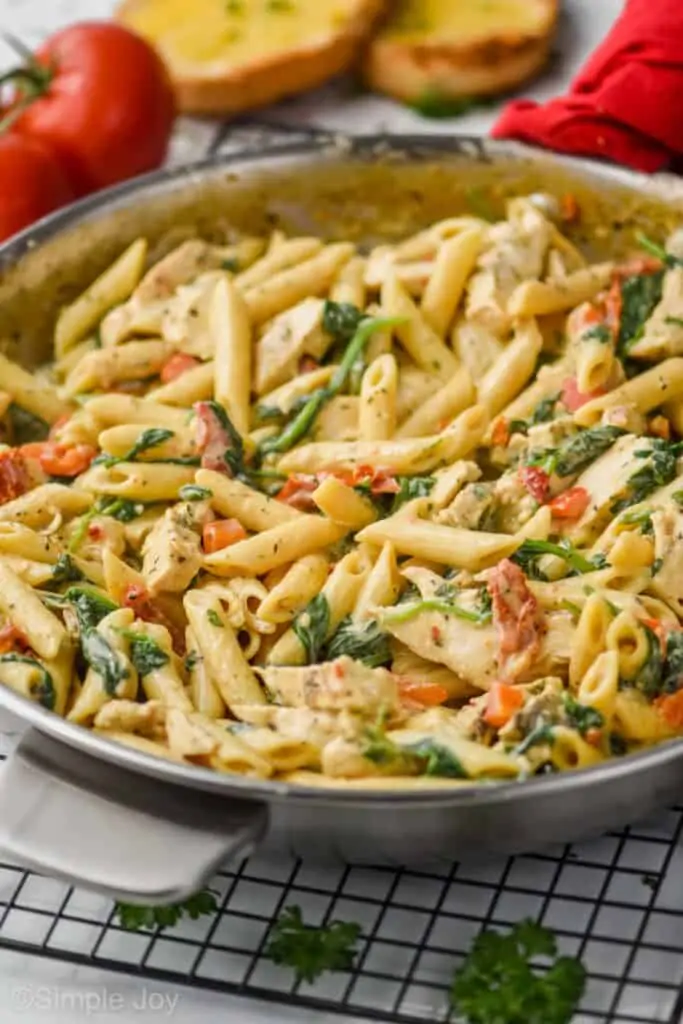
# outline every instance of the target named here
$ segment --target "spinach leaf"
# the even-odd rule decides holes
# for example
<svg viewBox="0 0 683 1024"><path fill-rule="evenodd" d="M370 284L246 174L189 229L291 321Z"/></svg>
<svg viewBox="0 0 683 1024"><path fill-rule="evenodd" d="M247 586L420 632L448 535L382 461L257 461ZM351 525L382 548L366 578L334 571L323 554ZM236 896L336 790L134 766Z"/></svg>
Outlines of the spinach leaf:
<svg viewBox="0 0 683 1024"><path fill-rule="evenodd" d="M14 445L18 445L45 440L48 436L50 428L48 423L41 418L31 413L16 403L12 403L8 411Z"/></svg>
<svg viewBox="0 0 683 1024"><path fill-rule="evenodd" d="M127 629L121 629L120 634L130 641L130 657L141 678L169 663L170 659L168 654L164 651L154 639L146 634Z"/></svg>
<svg viewBox="0 0 683 1024"><path fill-rule="evenodd" d="M656 438L653 442L652 450L641 450L634 453L636 458L648 459L647 463L629 477L625 496L612 504L611 510L615 515L632 505L644 501L652 492L674 480L677 472L677 461L683 448L683 444Z"/></svg>
<svg viewBox="0 0 683 1024"><path fill-rule="evenodd" d="M582 736L592 729L600 729L605 725L603 715L596 709L590 706L582 704L574 699L570 694L565 694L564 702L565 706L565 710L569 725L577 730Z"/></svg>
<svg viewBox="0 0 683 1024"><path fill-rule="evenodd" d="M642 248L653 256L661 261L666 267L671 268L679 266L683 266L683 260L672 253L668 252L664 247L650 239L643 233L638 233L637 239Z"/></svg>
<svg viewBox="0 0 683 1024"><path fill-rule="evenodd" d="M644 535L653 535L654 531L652 520L652 511L646 509L644 510L634 510L630 512L626 512L620 519L620 523L631 525L635 525L639 527L639 532Z"/></svg>
<svg viewBox="0 0 683 1024"><path fill-rule="evenodd" d="M179 493L179 498L185 501L198 501L208 499L213 496L213 492L208 488L200 486L196 484L187 484L180 488Z"/></svg>
<svg viewBox="0 0 683 1024"><path fill-rule="evenodd" d="M92 508L78 520L78 525L71 538L68 547L70 553L76 552L85 539L90 523L98 516L109 516L125 523L132 521L144 512L144 504L121 498L115 498L104 496L96 501Z"/></svg>
<svg viewBox="0 0 683 1024"><path fill-rule="evenodd" d="M676 692L683 684L683 631L674 631L668 634L666 642L666 655L662 686L662 692L669 693Z"/></svg>
<svg viewBox="0 0 683 1024"><path fill-rule="evenodd" d="M344 655L348 656L367 665L372 668L389 665L391 661L390 639L388 635L382 631L377 623L373 621L363 624L355 623L349 615L340 624L327 644L325 654L325 660L333 660Z"/></svg>
<svg viewBox="0 0 683 1024"><path fill-rule="evenodd" d="M224 628L224 624L219 615L214 609L209 609L206 613L206 617L209 622L213 627L218 628Z"/></svg>
<svg viewBox="0 0 683 1024"><path fill-rule="evenodd" d="M436 597L432 598L403 602L384 612L384 621L392 625L404 623L425 612L435 611L444 615L458 618L479 625L483 625L491 620L492 614L490 610L486 608L477 611L464 609L452 601ZM453 595L457 594L457 591L453 590Z"/></svg>
<svg viewBox="0 0 683 1024"><path fill-rule="evenodd" d="M655 633L647 626L641 623L641 627L645 634L648 646L648 654L635 679L625 684L634 686L649 698L655 698L661 694L664 674L664 661L659 640Z"/></svg>
<svg viewBox="0 0 683 1024"><path fill-rule="evenodd" d="M429 776L468 779L468 775L459 759L447 748L430 739L426 739L407 748L420 762L421 774Z"/></svg>
<svg viewBox="0 0 683 1024"><path fill-rule="evenodd" d="M555 543L549 541L533 540L526 540L511 557L512 561L523 569L528 578L545 581L547 579L535 563L538 558L543 555L553 555L563 559L576 574L590 573L607 565L605 556L599 553L591 558L587 558L567 542Z"/></svg>
<svg viewBox="0 0 683 1024"><path fill-rule="evenodd" d="M35 698L41 705L49 710L54 710L56 701L56 694L53 677L38 660L30 656L13 653L0 654L0 663L14 663L27 664L39 670L40 680L31 684L30 689L31 696Z"/></svg>
<svg viewBox="0 0 683 1024"><path fill-rule="evenodd" d="M664 272L660 271L652 274L640 274L627 277L622 280L620 285L622 310L616 350L621 357L627 355L630 347L642 336L645 324L661 300Z"/></svg>
<svg viewBox="0 0 683 1024"><path fill-rule="evenodd" d="M121 456L114 456L104 453L96 458L94 462L105 466L109 468L123 462L134 462L141 454L162 444L175 436L174 431L163 428L149 428L141 433L137 440L128 451Z"/></svg>
<svg viewBox="0 0 683 1024"><path fill-rule="evenodd" d="M76 615L81 633L94 629L104 617L116 610L118 606L107 597L88 587L70 587L63 596L72 606Z"/></svg>
<svg viewBox="0 0 683 1024"><path fill-rule="evenodd" d="M212 399L198 404L209 408L215 419L228 437L229 444L224 453L223 458L234 477L242 476L247 474L246 458L243 439L235 427L224 407L218 402Z"/></svg>
<svg viewBox="0 0 683 1024"><path fill-rule="evenodd" d="M602 344L610 344L612 341L612 332L607 324L601 323L593 326L581 335L581 341L595 340Z"/></svg>
<svg viewBox="0 0 683 1024"><path fill-rule="evenodd" d="M262 444L260 450L262 454L287 452L308 434L325 404L343 389L355 364L362 354L373 333L378 330L404 322L402 318L376 318L362 316L346 348L341 361L327 386L316 390L307 398L306 402L281 433L275 437L267 438Z"/></svg>
<svg viewBox="0 0 683 1024"><path fill-rule="evenodd" d="M338 303L327 299L323 308L323 329L338 342L348 343L356 332L364 315L358 307L351 303Z"/></svg>
<svg viewBox="0 0 683 1024"><path fill-rule="evenodd" d="M560 391L541 400L536 406L533 411L529 421L531 425L538 425L543 423L552 421L554 417L555 407L561 396Z"/></svg>
<svg viewBox="0 0 683 1024"><path fill-rule="evenodd" d="M547 723L543 723L532 729L522 741L516 746L512 752L512 756L520 756L528 752L533 746L547 744L552 746L554 742L554 737L553 726Z"/></svg>
<svg viewBox="0 0 683 1024"><path fill-rule="evenodd" d="M74 563L69 554L63 553L57 560L52 569L52 581L56 583L80 581L84 579L84 575L78 567Z"/></svg>
<svg viewBox="0 0 683 1024"><path fill-rule="evenodd" d="M324 594L318 593L308 604L304 610L297 615L292 624L292 628L305 650L308 665L319 661L329 632L330 624L330 610L328 602Z"/></svg>
<svg viewBox="0 0 683 1024"><path fill-rule="evenodd" d="M607 425L590 428L582 431L559 446L556 452L554 471L559 477L567 477L578 473L607 451L624 432L621 428Z"/></svg>
<svg viewBox="0 0 683 1024"><path fill-rule="evenodd" d="M92 669L102 677L105 689L108 695L115 696L118 685L124 680L128 678L128 670L121 661L117 653L105 638L92 627L81 633L80 639L83 656Z"/></svg>
<svg viewBox="0 0 683 1024"><path fill-rule="evenodd" d="M414 499L429 496L436 482L435 478L430 476L405 477L396 478L400 488L398 492L394 495L390 510L390 514L394 513L404 504Z"/></svg>

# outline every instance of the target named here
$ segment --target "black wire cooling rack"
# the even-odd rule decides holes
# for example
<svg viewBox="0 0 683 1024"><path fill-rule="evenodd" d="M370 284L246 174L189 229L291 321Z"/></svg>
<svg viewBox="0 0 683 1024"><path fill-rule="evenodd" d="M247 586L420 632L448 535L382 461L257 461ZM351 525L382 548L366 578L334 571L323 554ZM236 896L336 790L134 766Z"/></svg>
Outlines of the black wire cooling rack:
<svg viewBox="0 0 683 1024"><path fill-rule="evenodd" d="M447 993L454 970L482 928L507 926L531 916L556 931L562 952L582 959L590 977L576 1024L600 1021L612 1024L679 1023L683 1004L678 996L683 977L683 850L679 844L683 827L683 807L662 814L651 823L591 842L531 856L486 862L458 863L442 873L346 866L317 866L259 855L219 874L211 885L218 895L219 913L169 930L124 931L118 924L110 900L7 864L0 864L0 947L45 957L173 983L402 1024L448 1021ZM339 919L358 921L364 930L353 970L328 975L313 986L293 984L291 971L273 965L264 954L271 923L286 906L298 904L309 924Z"/></svg>

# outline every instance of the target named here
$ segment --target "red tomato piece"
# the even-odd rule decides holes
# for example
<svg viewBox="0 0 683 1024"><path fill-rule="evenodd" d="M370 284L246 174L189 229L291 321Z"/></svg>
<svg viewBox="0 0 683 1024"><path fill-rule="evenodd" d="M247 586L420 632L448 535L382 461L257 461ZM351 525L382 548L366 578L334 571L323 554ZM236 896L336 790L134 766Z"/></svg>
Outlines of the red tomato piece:
<svg viewBox="0 0 683 1024"><path fill-rule="evenodd" d="M25 651L30 649L27 639L13 624L8 622L0 628L0 654L10 653L16 651Z"/></svg>
<svg viewBox="0 0 683 1024"><path fill-rule="evenodd" d="M221 550L247 538L247 532L236 518L222 520L216 520L206 524L203 528L202 538L204 551L208 554Z"/></svg>
<svg viewBox="0 0 683 1024"><path fill-rule="evenodd" d="M140 585L132 584L124 593L122 602L123 606L131 608L139 619L164 626L169 632L172 641L172 645L175 652L182 655L185 650L185 641L184 630L170 618L152 598L146 588Z"/></svg>
<svg viewBox="0 0 683 1024"><path fill-rule="evenodd" d="M550 478L547 472L539 467L533 466L521 466L518 472L521 480L527 490L538 503L544 503L548 496L550 482Z"/></svg>
<svg viewBox="0 0 683 1024"><path fill-rule="evenodd" d="M501 447L507 447L510 440L510 430L508 422L504 417L499 417L494 423L491 435L491 439L494 446Z"/></svg>
<svg viewBox="0 0 683 1024"><path fill-rule="evenodd" d="M508 559L504 559L490 571L487 586L492 599L493 621L497 630L499 642L498 663L509 678L513 679L527 671L534 662L540 648L542 620L536 599L529 589L526 578L521 568Z"/></svg>
<svg viewBox="0 0 683 1024"><path fill-rule="evenodd" d="M485 722L494 728L499 729L508 723L514 715L524 705L524 693L516 687L496 680L488 691L486 708L483 717Z"/></svg>
<svg viewBox="0 0 683 1024"><path fill-rule="evenodd" d="M587 509L590 502L590 496L587 490L583 487L577 486L568 489L550 501L549 506L554 517L560 519L574 520L580 518Z"/></svg>
<svg viewBox="0 0 683 1024"><path fill-rule="evenodd" d="M660 713L667 723L673 728L679 730L683 730L683 688L675 693L658 698L654 703Z"/></svg>
<svg viewBox="0 0 683 1024"><path fill-rule="evenodd" d="M72 201L76 197L65 172L54 153L40 140L9 133L0 136L0 242L5 240L28 227L36 221Z"/></svg>
<svg viewBox="0 0 683 1024"><path fill-rule="evenodd" d="M67 446L47 441L40 446L35 444L25 446L20 450L30 458L37 457L43 471L51 476L76 477L85 471L97 454L97 449L90 445L84 444L71 446ZM42 451L37 451L38 447L42 447Z"/></svg>
<svg viewBox="0 0 683 1024"><path fill-rule="evenodd" d="M276 496L278 500L300 511L311 511L317 509L311 497L312 492L316 490L319 485L319 480L315 475L292 474Z"/></svg>
<svg viewBox="0 0 683 1024"><path fill-rule="evenodd" d="M398 686L399 694L402 700L409 701L428 707L441 705L447 701L449 696L448 690L439 684L422 681L414 681L410 679L398 679Z"/></svg>
<svg viewBox="0 0 683 1024"><path fill-rule="evenodd" d="M199 360L188 354L179 352L172 355L162 368L160 378L162 383L169 383L201 363Z"/></svg>
<svg viewBox="0 0 683 1024"><path fill-rule="evenodd" d="M583 393L579 391L575 376L564 379L562 386L561 402L569 412L574 412L590 401L607 393L605 388L600 387L591 392Z"/></svg>
<svg viewBox="0 0 683 1024"><path fill-rule="evenodd" d="M0 453L0 504L3 504L20 496L30 490L33 484L33 480L26 461L19 449L9 449Z"/></svg>
<svg viewBox="0 0 683 1024"><path fill-rule="evenodd" d="M169 76L159 55L146 41L122 26L103 21L75 24L54 34L38 50L24 71L24 80L17 78L17 100L25 100L26 77L30 78L35 98L14 122L14 130L22 136L41 141L55 151L78 195L112 185L160 166L165 157L175 116L175 99Z"/></svg>

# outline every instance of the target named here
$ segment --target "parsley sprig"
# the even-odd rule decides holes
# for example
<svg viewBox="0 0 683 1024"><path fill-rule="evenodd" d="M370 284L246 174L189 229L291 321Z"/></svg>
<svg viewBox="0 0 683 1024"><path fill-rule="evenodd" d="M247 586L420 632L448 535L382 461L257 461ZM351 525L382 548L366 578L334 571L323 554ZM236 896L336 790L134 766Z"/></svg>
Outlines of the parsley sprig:
<svg viewBox="0 0 683 1024"><path fill-rule="evenodd" d="M150 906L116 902L115 913L121 926L128 930L165 928L174 927L184 916L194 920L202 916L216 913L218 909L215 892L206 889L192 895L186 900L178 903L162 906Z"/></svg>
<svg viewBox="0 0 683 1024"><path fill-rule="evenodd" d="M273 925L265 950L265 955L277 965L290 967L294 970L296 982L312 983L325 972L350 970L353 966L361 933L360 925L354 922L334 921L319 927L308 925L303 920L301 910L297 905L286 908Z"/></svg>
<svg viewBox="0 0 683 1024"><path fill-rule="evenodd" d="M451 1007L469 1024L569 1024L585 988L586 972L579 960L558 955L556 939L550 931L536 922L527 920L519 923L507 934L486 930L478 936L466 960L456 973L451 990ZM547 968L535 966L539 957L551 962Z"/></svg>

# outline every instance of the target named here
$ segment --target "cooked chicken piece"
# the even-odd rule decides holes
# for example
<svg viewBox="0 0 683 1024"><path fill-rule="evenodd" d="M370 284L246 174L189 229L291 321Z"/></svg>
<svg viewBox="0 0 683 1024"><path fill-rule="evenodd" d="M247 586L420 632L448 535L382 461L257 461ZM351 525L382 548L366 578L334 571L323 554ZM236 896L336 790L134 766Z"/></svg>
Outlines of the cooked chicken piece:
<svg viewBox="0 0 683 1024"><path fill-rule="evenodd" d="M679 616L683 618L683 513L674 504L670 504L652 514L655 548L655 561L653 567L657 568L649 590L667 603Z"/></svg>
<svg viewBox="0 0 683 1024"><path fill-rule="evenodd" d="M150 593L169 592L180 593L186 590L202 565L203 555L199 530L209 513L205 502L184 502L169 508L146 536L142 547L143 559L142 574L146 580Z"/></svg>
<svg viewBox="0 0 683 1024"><path fill-rule="evenodd" d="M304 354L320 360L331 343L331 337L323 330L323 301L315 298L307 298L275 318L266 328L255 346L255 391L261 395L279 386L296 374L299 360Z"/></svg>
<svg viewBox="0 0 683 1024"><path fill-rule="evenodd" d="M278 703L296 707L306 707L322 711L357 711L372 715L383 710L391 711L399 708L399 697L396 678L383 668L372 669L344 655L332 662L302 667L271 667L258 671L267 690Z"/></svg>
<svg viewBox="0 0 683 1024"><path fill-rule="evenodd" d="M166 708L161 702L153 700L142 703L130 700L114 700L103 706L97 713L93 723L95 729L120 731L131 733L137 733L151 737L163 736L165 732Z"/></svg>
<svg viewBox="0 0 683 1024"><path fill-rule="evenodd" d="M507 312L507 302L517 285L525 281L539 279L542 275L546 254L552 237L552 227L543 215L529 203L515 220L497 223L489 229L488 237L489 245L478 261L478 269L470 280L468 288L467 309L468 318L482 324L499 337L505 334L512 324Z"/></svg>

